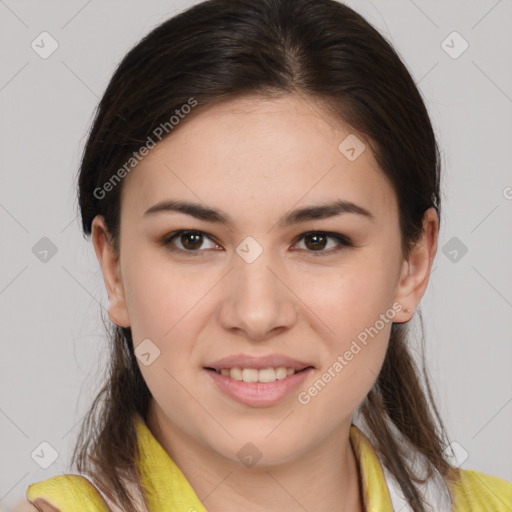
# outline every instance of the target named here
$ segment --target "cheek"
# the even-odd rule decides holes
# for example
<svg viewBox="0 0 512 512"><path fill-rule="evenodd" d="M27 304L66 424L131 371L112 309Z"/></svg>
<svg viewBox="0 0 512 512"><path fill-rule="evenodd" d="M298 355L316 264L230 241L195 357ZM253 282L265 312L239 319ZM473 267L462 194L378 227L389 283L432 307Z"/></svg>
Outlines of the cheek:
<svg viewBox="0 0 512 512"><path fill-rule="evenodd" d="M312 276L308 279L303 280L299 293L310 310L310 323L315 322L318 332L324 341L321 371L302 389L306 394L300 403L311 403L311 411L318 407L318 413L324 408L341 411L350 411L357 407L371 388L381 368L387 350L391 329L396 312L393 306L394 281L391 276L395 269L384 265L384 254L376 254L371 258L365 258L336 270L326 273L324 277ZM389 256L386 261L393 261Z"/></svg>
<svg viewBox="0 0 512 512"><path fill-rule="evenodd" d="M126 300L131 322L132 336L136 355L139 344L148 338L154 346L144 341L150 354L150 364L145 364L144 359L139 357L138 364L143 377L155 400L164 410L166 415L184 430L192 430L184 419L194 417L199 425L212 423L210 418L201 416L204 412L190 397L190 378L195 361L199 361L195 341L201 328L200 319L207 317L203 308L206 302L201 300L212 286L207 274L194 272L190 267L186 272L160 259L158 255L133 255L123 275L130 284L126 289ZM200 394L195 393L199 400L202 404Z"/></svg>
<svg viewBox="0 0 512 512"><path fill-rule="evenodd" d="M327 429L333 424L342 420L359 406L374 384L382 366L388 346L395 311L391 308L380 308L371 303L365 302L357 303L350 301L341 304L339 300L337 307L332 308L330 318L326 318L335 334L330 335L325 345L325 351L321 366L300 391L297 397L299 404L305 408L305 414L309 417L325 417L327 410L330 420L320 427ZM354 294L353 299L358 299Z"/></svg>
<svg viewBox="0 0 512 512"><path fill-rule="evenodd" d="M337 269L330 269L322 274L313 273L306 277L302 276L301 285L297 292L310 311L318 317L325 325L325 331L337 346L340 351L349 339L353 339L366 328L373 326L383 314L394 318L394 312L392 308L395 285L395 267L390 265L384 266L383 261L384 255L377 255L373 258L366 257L358 262L355 257L351 262ZM379 321L379 331L384 329ZM387 260L392 261L388 256Z"/></svg>
<svg viewBox="0 0 512 512"><path fill-rule="evenodd" d="M198 271L191 266L184 270L166 260L165 255L157 254L150 251L142 251L138 254L132 254L123 273L127 285L126 290L126 303L131 322L133 336L135 344L142 339L147 338L154 339L159 345L163 345L176 334L187 321L189 315L194 315L195 309L207 292L211 285L205 273Z"/></svg>

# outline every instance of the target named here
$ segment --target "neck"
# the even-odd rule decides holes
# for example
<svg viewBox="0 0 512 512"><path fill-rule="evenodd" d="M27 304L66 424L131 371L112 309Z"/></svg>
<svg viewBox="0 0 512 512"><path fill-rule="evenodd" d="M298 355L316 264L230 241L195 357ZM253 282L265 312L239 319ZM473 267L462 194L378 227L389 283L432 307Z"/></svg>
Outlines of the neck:
<svg viewBox="0 0 512 512"><path fill-rule="evenodd" d="M164 418L161 410L157 412L153 402L148 414L147 423L152 433L183 473L208 512L222 512L241 509L248 512L265 511L270 512L286 510L290 512L322 512L326 510L364 512L357 462L349 440L349 424L343 437L337 432L316 447L300 457L284 463L248 468L201 446Z"/></svg>

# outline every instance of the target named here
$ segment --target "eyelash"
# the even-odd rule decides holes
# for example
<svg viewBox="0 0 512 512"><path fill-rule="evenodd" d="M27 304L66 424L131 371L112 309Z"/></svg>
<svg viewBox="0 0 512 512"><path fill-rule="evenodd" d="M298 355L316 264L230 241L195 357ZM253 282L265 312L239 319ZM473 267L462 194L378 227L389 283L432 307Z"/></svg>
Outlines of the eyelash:
<svg viewBox="0 0 512 512"><path fill-rule="evenodd" d="M322 235L330 239L336 240L339 244L339 245L336 249L312 251L306 249L307 252L316 257L321 256L325 256L333 254L345 249L356 246L347 236L336 233L321 231L308 231L296 238L294 245L296 244L308 235ZM184 253L194 257L202 255L205 250L189 250L172 247L172 240L177 237L183 234L194 234L201 235L205 238L214 243L217 244L213 238L205 232L197 230L178 230L166 235L162 240L162 245L166 246L170 251Z"/></svg>

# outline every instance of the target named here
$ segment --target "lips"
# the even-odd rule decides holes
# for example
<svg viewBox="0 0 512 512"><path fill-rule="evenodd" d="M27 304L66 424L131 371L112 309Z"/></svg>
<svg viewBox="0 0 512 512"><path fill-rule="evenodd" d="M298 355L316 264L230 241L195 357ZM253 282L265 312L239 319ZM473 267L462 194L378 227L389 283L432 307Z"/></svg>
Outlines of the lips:
<svg viewBox="0 0 512 512"><path fill-rule="evenodd" d="M282 378L277 378L274 380L266 379L260 380L262 372L269 371L265 369L257 369L245 368L241 371L249 373L249 378L247 382L242 374L242 381L232 377L232 373L240 371L240 368L234 367L230 370L230 374L226 375L227 368L223 368L219 371L212 368L205 368L205 372L211 379L215 386L224 396L250 407L268 407L276 405L282 400L292 395L305 381L314 369L312 366L307 366L301 370L289 370L294 373L288 374ZM257 361L253 360L247 363L264 367L267 363L263 360ZM254 372L258 372L258 380L254 380L251 376ZM305 363L295 361L295 365L300 368ZM216 362L219 366L232 363L222 363ZM289 359L287 364L292 364Z"/></svg>
<svg viewBox="0 0 512 512"><path fill-rule="evenodd" d="M279 354L273 354L258 357L244 354L240 354L223 358L206 364L204 368L217 386L224 394L237 401L252 407L262 407L274 405L291 393L301 385L315 367L310 363Z"/></svg>

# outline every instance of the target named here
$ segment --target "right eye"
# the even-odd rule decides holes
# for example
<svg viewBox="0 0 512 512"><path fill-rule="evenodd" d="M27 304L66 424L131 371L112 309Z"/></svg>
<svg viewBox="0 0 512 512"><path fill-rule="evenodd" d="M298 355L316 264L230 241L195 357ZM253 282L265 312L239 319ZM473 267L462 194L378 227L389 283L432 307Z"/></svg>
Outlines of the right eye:
<svg viewBox="0 0 512 512"><path fill-rule="evenodd" d="M167 247L172 251L187 253L195 256L199 255L207 249L212 249L218 247L218 246L209 235L201 231L195 230L178 230L180 231L175 231L165 236L162 241L162 244ZM202 250L201 247L206 240L210 241L214 246Z"/></svg>

